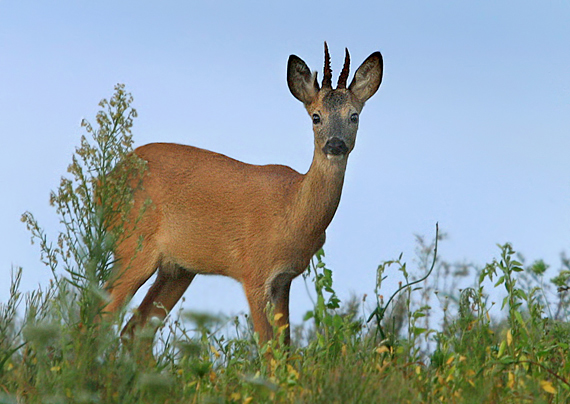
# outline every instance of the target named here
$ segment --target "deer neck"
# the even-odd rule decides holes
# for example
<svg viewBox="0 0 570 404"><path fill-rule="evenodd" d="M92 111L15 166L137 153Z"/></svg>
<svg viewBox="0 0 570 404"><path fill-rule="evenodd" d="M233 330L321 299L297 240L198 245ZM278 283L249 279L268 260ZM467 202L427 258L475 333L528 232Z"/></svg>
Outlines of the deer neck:
<svg viewBox="0 0 570 404"><path fill-rule="evenodd" d="M348 155L336 160L329 160L320 150L316 149L313 158L312 164L300 183L295 201L293 215L296 223L301 227L303 232L308 232L312 235L321 236L331 222L340 201Z"/></svg>

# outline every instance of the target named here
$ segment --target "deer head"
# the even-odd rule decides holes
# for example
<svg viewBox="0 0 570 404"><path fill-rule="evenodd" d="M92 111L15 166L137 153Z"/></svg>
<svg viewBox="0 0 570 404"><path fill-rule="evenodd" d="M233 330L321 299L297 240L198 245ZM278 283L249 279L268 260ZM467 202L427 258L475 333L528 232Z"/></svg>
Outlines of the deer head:
<svg viewBox="0 0 570 404"><path fill-rule="evenodd" d="M380 52L376 52L370 55L357 70L350 85L346 88L350 65L350 56L347 48L344 65L338 80L337 89L332 89L332 71L330 65L330 57L327 45L325 41L325 60L322 87L317 80L317 73L310 70L304 61L295 55L289 56L287 75L288 85L293 96L302 102L312 119L314 135L316 157L319 150L328 160L345 160L354 147L359 120L359 116L365 103L378 89L382 80L383 62Z"/></svg>

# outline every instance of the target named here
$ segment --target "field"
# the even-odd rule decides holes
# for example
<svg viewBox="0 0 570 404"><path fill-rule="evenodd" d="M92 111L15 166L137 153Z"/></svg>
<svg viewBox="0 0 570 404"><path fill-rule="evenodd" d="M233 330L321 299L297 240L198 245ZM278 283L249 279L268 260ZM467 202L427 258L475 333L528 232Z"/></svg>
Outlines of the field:
<svg viewBox="0 0 570 404"><path fill-rule="evenodd" d="M284 349L278 340L260 347L246 316L224 320L204 313L175 312L163 323L153 324L139 332L133 340L121 340L118 331L127 313L122 313L113 321L98 321L107 296L103 288L113 265L113 246L117 238L130 236L119 232L107 233L105 220L109 213L126 213L131 207L126 182L105 176L121 161L130 178L145 169L139 162L128 158L132 143L131 126L136 113L130 106L132 99L120 84L110 101L102 100L95 127L84 121L86 133L69 168L70 179L64 179L50 199L64 226L56 241L51 241L30 212L22 217L42 252L42 260L53 273L53 283L24 296L19 290L22 269L13 269L10 300L0 303L0 403L451 403L565 403L570 401L570 364L568 352L570 341L570 260L563 256L557 275L545 280L547 265L541 261L525 264L510 244L498 245L496 259L481 268L448 262L437 255L438 244L446 238L437 231L432 242L418 237L417 259L413 271L401 258L380 263L373 299L376 309L363 313L361 296L342 303L334 292L333 272L326 266L324 252L318 253L304 277L314 289L314 306L307 314L303 324L292 327L293 346ZM388 274L402 277L401 287L391 296L382 296L382 282ZM153 326L160 328L152 349ZM471 286L460 289L457 282L467 280ZM490 296L501 296L495 305Z"/></svg>

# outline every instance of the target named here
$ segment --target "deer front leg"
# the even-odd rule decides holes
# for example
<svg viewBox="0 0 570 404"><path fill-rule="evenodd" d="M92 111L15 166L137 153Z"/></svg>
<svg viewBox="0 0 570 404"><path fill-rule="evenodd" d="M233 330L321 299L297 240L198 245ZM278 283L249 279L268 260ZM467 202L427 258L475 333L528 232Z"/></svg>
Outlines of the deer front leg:
<svg viewBox="0 0 570 404"><path fill-rule="evenodd" d="M276 320L275 324L284 334L284 346L290 346L290 334L289 311L289 301L290 289L292 278L289 273L284 273L273 278L268 288L271 302L274 306L274 313Z"/></svg>
<svg viewBox="0 0 570 404"><path fill-rule="evenodd" d="M244 287L250 308L254 329L259 335L259 339L261 344L265 343L274 338L273 324L284 333L284 343L287 347L290 343L289 314L289 296L292 277L288 274L279 274L267 280L265 283L253 284L244 283ZM273 318L269 318L268 307L272 307Z"/></svg>
<svg viewBox="0 0 570 404"><path fill-rule="evenodd" d="M272 339L273 335L272 327L267 316L266 310L269 300L264 285L255 285L244 283L244 289L249 304L251 317L253 324L254 330L259 336L259 341L261 345Z"/></svg>

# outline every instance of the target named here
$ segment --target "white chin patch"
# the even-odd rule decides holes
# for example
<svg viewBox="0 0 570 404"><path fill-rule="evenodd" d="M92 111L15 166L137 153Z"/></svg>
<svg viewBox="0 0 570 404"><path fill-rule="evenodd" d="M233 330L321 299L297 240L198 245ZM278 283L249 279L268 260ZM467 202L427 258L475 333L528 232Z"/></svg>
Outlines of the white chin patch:
<svg viewBox="0 0 570 404"><path fill-rule="evenodd" d="M345 156L344 154L336 155L330 154L328 154L326 155L328 160L339 161L337 160L342 160Z"/></svg>

